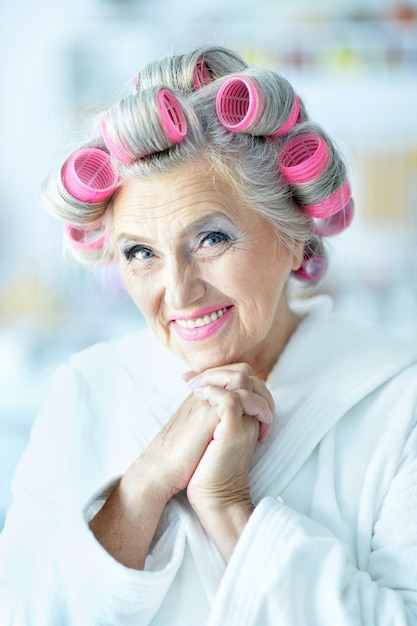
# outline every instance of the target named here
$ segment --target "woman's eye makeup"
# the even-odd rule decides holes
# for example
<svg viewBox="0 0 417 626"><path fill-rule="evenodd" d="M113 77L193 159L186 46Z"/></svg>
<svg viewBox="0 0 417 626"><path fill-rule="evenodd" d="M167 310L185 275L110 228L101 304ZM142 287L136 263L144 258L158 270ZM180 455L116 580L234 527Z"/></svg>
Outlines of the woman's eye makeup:
<svg viewBox="0 0 417 626"><path fill-rule="evenodd" d="M201 233L199 238L199 242L201 247L212 247L222 245L226 245L231 243L232 239L230 235L222 231L208 231L210 232Z"/></svg>
<svg viewBox="0 0 417 626"><path fill-rule="evenodd" d="M149 248L145 246L139 245L131 245L133 246L125 245L122 251L124 256L127 261L131 261L134 259L141 260L145 260L145 261L150 259L154 256L153 251Z"/></svg>
<svg viewBox="0 0 417 626"><path fill-rule="evenodd" d="M239 232L237 228L232 226L228 220L227 224L218 224L213 220L211 224L207 223L201 223L196 227L191 228L180 237L177 243L187 254L199 256L203 258L208 255L211 256L219 254L231 247L239 238ZM154 246L150 247L147 243L140 243L136 240L128 238L122 238L119 244L121 253L126 262L148 262L157 256L159 258L169 253L163 242L156 242L156 251ZM176 240L166 239L175 249L176 245Z"/></svg>

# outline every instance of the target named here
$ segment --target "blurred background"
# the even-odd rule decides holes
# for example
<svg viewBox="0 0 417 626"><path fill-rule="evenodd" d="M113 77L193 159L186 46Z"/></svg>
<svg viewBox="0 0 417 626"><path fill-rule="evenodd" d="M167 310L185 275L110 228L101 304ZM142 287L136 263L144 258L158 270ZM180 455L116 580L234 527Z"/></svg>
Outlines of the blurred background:
<svg viewBox="0 0 417 626"><path fill-rule="evenodd" d="M0 529L11 497L10 484L15 465L28 439L31 425L41 406L53 371L73 352L99 340L118 336L144 323L123 292L116 270L99 271L80 268L63 256L61 226L41 210L39 199L41 184L49 170L66 151L86 116L104 107L129 83L139 67L153 58L214 42L237 50L247 61L271 66L289 78L304 101L312 118L323 124L332 135L348 162L357 210L355 223L347 232L329 241L331 268L321 290L333 295L336 307L351 316L376 325L416 345L417 341L417 0L402 3L391 0L228 0L194 1L180 0L74 0L65 3L54 0L2 0L0 7L1 62L0 175Z"/></svg>

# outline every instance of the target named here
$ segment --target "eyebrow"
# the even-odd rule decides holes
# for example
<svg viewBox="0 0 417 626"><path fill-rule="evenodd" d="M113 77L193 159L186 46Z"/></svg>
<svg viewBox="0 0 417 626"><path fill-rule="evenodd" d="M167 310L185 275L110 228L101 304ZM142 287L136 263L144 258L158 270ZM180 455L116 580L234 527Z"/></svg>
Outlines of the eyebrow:
<svg viewBox="0 0 417 626"><path fill-rule="evenodd" d="M210 226L211 228L220 227L223 225L234 226L236 229L236 224L224 213L220 211L213 211L197 219L185 228L181 236L186 236L192 234L202 228ZM123 232L118 235L117 240L119 242L130 240L144 242L142 243L147 243L147 238L142 236L134 235L124 232Z"/></svg>

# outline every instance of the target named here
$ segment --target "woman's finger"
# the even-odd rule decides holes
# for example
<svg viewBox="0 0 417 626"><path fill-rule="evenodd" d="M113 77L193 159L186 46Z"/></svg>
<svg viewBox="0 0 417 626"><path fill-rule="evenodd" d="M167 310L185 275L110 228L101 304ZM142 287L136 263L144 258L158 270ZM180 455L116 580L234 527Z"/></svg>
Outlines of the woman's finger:
<svg viewBox="0 0 417 626"><path fill-rule="evenodd" d="M192 390L206 386L214 386L221 387L230 391L236 391L240 389L245 389L259 395L265 399L272 413L275 413L275 404L271 394L263 381L254 377L251 368L241 367L247 364L232 364L224 367L214 368L198 374L188 372L186 380Z"/></svg>
<svg viewBox="0 0 417 626"><path fill-rule="evenodd" d="M212 384L218 386L224 386L223 382L229 377L235 375L235 380L244 380L254 376L252 368L247 363L241 362L243 363L233 363L218 367L208 369L203 372L197 372L191 371L187 372L183 375L183 379L190 384L195 379L200 380L211 381L204 384Z"/></svg>
<svg viewBox="0 0 417 626"><path fill-rule="evenodd" d="M207 386L195 388L194 393L197 397L206 399L211 405L216 407L219 412L220 419L241 419L242 415L246 415L255 418L260 424L260 429L259 440L264 441L271 431L274 415L269 406L267 401L261 396L255 393L242 389L231 392L219 387L205 385Z"/></svg>
<svg viewBox="0 0 417 626"><path fill-rule="evenodd" d="M269 390L264 381L254 377L253 380L253 387L252 391L257 394L263 397L266 401L273 415L275 415L275 402Z"/></svg>
<svg viewBox="0 0 417 626"><path fill-rule="evenodd" d="M195 389L199 387L208 386L214 386L223 388L230 391L241 389L253 390L253 376L239 371L229 370L224 368L215 371L211 370L197 375L191 378L187 382L191 389Z"/></svg>

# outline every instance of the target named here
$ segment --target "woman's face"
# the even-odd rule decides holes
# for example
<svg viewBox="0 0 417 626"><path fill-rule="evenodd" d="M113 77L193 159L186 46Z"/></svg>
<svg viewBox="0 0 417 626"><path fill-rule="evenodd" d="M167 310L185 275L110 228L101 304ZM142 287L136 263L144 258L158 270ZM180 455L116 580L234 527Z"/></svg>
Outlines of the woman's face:
<svg viewBox="0 0 417 626"><path fill-rule="evenodd" d="M290 271L299 267L303 245L295 246L292 252L280 243L271 225L256 212L246 207L226 181L216 178L202 165L186 164L158 177L126 183L119 191L114 201L114 227L124 281L129 294L148 321L157 337L174 353L181 358L195 371L234 362L248 362L258 375L266 377L294 328L295 319L287 306L284 290Z"/></svg>

